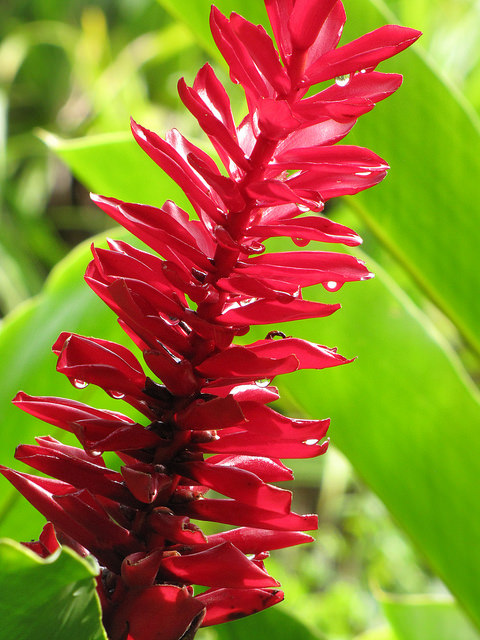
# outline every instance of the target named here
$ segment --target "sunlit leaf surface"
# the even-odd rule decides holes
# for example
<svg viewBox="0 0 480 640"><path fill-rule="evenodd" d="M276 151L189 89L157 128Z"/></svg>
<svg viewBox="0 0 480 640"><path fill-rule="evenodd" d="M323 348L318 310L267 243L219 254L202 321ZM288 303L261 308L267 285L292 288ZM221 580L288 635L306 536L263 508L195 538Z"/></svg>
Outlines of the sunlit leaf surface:
<svg viewBox="0 0 480 640"><path fill-rule="evenodd" d="M0 611L1 619L0 638L7 640L47 640L106 640L106 636L100 621L100 605L96 595L94 577L97 573L97 568L67 548L58 551L47 559L43 559L19 544L10 540L1 540L0 545Z"/></svg>
<svg viewBox="0 0 480 640"><path fill-rule="evenodd" d="M446 596L394 596L387 594L381 594L379 598L385 613L393 628L399 640L450 640L456 638L463 640L479 640L480 635L454 601Z"/></svg>

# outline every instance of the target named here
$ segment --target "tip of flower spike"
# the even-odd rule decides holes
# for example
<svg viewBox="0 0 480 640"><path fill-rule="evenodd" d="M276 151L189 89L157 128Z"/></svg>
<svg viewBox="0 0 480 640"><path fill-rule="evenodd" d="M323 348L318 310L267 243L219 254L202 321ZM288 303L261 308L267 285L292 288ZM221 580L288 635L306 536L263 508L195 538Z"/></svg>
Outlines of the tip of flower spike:
<svg viewBox="0 0 480 640"><path fill-rule="evenodd" d="M30 399L30 396L24 392L23 391L19 391L14 397L11 402L16 405L20 404L24 401Z"/></svg>
<svg viewBox="0 0 480 640"><path fill-rule="evenodd" d="M145 131L147 131L140 125L131 117L130 120L131 131L136 139L140 138L141 139L146 141L147 139Z"/></svg>
<svg viewBox="0 0 480 640"><path fill-rule="evenodd" d="M69 332L61 332L54 344L52 346L52 350L56 355L60 355L60 353L65 346L67 341L70 339L73 334Z"/></svg>
<svg viewBox="0 0 480 640"><path fill-rule="evenodd" d="M410 37L410 41L411 39L412 43L419 39L423 34L423 32L412 28L404 27L406 29L410 32L411 36Z"/></svg>

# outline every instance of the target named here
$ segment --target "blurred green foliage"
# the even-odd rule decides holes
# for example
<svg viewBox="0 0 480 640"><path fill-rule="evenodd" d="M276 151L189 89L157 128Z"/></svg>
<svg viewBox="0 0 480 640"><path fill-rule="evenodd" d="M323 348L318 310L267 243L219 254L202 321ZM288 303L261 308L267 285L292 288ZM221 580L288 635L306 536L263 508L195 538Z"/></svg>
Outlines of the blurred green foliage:
<svg viewBox="0 0 480 640"><path fill-rule="evenodd" d="M454 602L434 604L446 590L438 575L455 584L460 606L474 615L475 587L468 562L476 523L471 470L479 431L472 417L478 405L478 306L468 303L479 272L476 259L479 213L476 192L480 98L480 4L472 0L387 0L345 0L349 38L377 26L378 10L425 32L416 52L401 57L407 83L397 96L358 126L355 142L385 153L394 170L384 185L329 212L364 234L366 251L389 275L345 293L345 308L337 330L326 321L320 341L336 341L339 348L361 356L351 370L326 377L287 379L283 391L285 408L333 417L332 436L344 453L332 447L324 459L296 464L296 509L320 512L320 527L315 545L274 553L269 566L286 591L286 605L247 620L200 632L199 640L232 640L253 636L375 640L470 640L478 636ZM104 338L123 340L112 314L102 307L81 281L88 247L79 248L54 272L41 299L20 304L41 291L47 273L81 241L110 227L109 221L88 201L88 188L156 204L171 196L181 201L171 182L158 174L128 140L129 115L161 132L174 125L196 138L193 120L180 107L175 88L180 75L192 79L197 69L215 53L206 29L207 0L134 0L6 0L0 8L0 313L8 316L0 333L2 409L20 386L31 393L80 396L55 374L48 348L60 330L77 330ZM42 518L6 489L0 512L1 533L17 538L37 537ZM3 464L11 464L15 443L32 439L44 426L6 406L0 452ZM260 20L265 14L261 0L219 0L218 6ZM104 406L114 402L89 388L81 399ZM427 597L414 603L382 594L379 589L395 594L424 593ZM299 324L295 334L314 339L318 329ZM232 88L235 112L242 113L241 92ZM441 513L442 498L453 510ZM465 561L454 567L463 546ZM356 472L377 492L372 494ZM401 359L407 351L414 360Z"/></svg>

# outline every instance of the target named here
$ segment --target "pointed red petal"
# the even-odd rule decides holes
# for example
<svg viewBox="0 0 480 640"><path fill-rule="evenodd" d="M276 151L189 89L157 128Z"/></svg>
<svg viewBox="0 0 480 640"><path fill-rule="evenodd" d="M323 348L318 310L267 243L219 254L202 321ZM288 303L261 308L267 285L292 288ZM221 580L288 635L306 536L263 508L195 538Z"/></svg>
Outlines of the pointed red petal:
<svg viewBox="0 0 480 640"><path fill-rule="evenodd" d="M165 557L162 561L160 570L191 584L196 584L215 587L222 587L243 588L279 586L278 582L253 563L230 542L222 542L218 546L189 555Z"/></svg>
<svg viewBox="0 0 480 640"><path fill-rule="evenodd" d="M359 38L322 56L306 70L306 76L309 82L313 84L358 71L375 68L380 62L393 56L410 46L420 37L421 32L410 28L394 25L386 25Z"/></svg>
<svg viewBox="0 0 480 640"><path fill-rule="evenodd" d="M157 585L141 590L131 590L118 604L115 612L106 620L106 626L110 640L177 640L184 637L190 632L192 638L203 619L205 610L203 603L192 597L186 588L169 585Z"/></svg>
<svg viewBox="0 0 480 640"><path fill-rule="evenodd" d="M279 590L253 589L231 589L224 588L220 589L211 589L197 596L196 599L206 606L206 614L202 623L202 627L218 624L238 619L251 614L261 611L282 601L283 599L283 592Z"/></svg>

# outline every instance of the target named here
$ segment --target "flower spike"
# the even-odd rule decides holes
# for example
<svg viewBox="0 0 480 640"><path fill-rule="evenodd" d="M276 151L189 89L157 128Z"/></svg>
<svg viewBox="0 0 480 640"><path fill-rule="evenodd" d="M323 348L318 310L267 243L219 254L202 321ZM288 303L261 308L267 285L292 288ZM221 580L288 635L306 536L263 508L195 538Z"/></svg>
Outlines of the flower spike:
<svg viewBox="0 0 480 640"><path fill-rule="evenodd" d="M93 194L92 199L101 209L151 248L154 254L111 239L108 250L92 247L93 260L86 269L85 282L118 315L119 323L143 357L143 365L127 347L105 340L63 332L52 347L58 358L57 367L78 389L93 383L145 416L139 422L120 412L98 409L77 401L18 393L13 402L21 409L76 436L82 448L68 446L48 436L17 448L16 458L52 478L27 474L2 467L0 471L48 520L38 542L25 544L44 558L66 543L82 555L94 554L103 569L96 583L109 640L191 640L199 627L222 623L260 611L283 600L278 582L266 572L263 561L274 550L312 541L308 532L317 528L317 515L291 512L292 493L272 483L292 480L293 474L280 458L313 458L327 451L329 419L311 420L286 417L268 405L280 397L272 382L276 376L302 369L322 369L351 363L332 348L266 329L266 339L240 345L234 341L252 326L333 315L341 305L304 299L304 288L320 284L331 293L348 283L373 277L362 261L344 252L310 250L266 253L264 242L273 237L291 238L295 246L305 247L311 241L356 247L362 239L352 230L321 215L329 199L362 191L381 182L389 165L369 149L339 143L359 118L398 89L403 78L375 70L378 64L414 43L420 32L389 24L337 49L346 15L341 0L264 0L276 42L262 28L234 13L228 18L212 7L210 22L213 36L230 69L231 78L244 88L249 112L238 126L234 121L227 93L209 64L200 69L191 88L182 78L177 85L180 97L214 147L228 175L202 150L173 129L163 138L132 120L132 133L139 145L185 192L197 220L169 200L160 208ZM193 520L222 523L232 528L207 537ZM120 463L112 470L102 456L114 451ZM338 78L336 82L305 97L313 85ZM209 589L197 594L195 584ZM208 497L211 489L222 497Z"/></svg>

